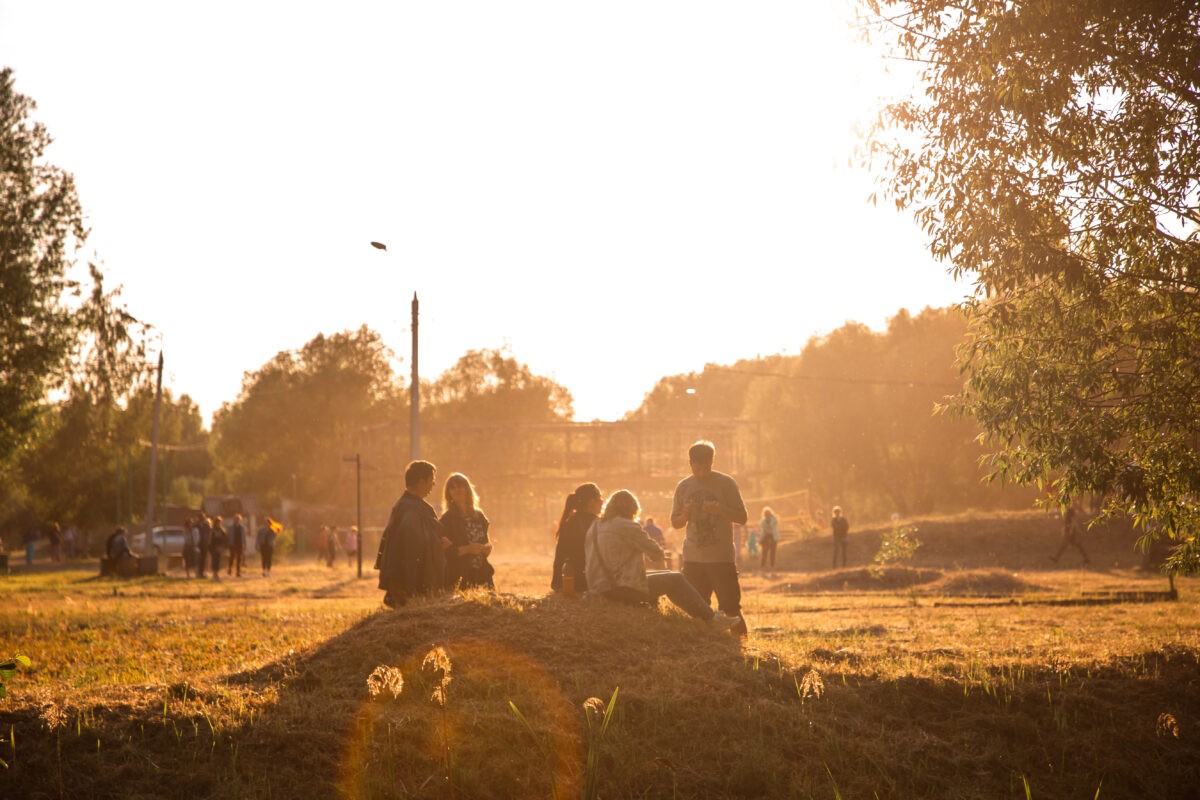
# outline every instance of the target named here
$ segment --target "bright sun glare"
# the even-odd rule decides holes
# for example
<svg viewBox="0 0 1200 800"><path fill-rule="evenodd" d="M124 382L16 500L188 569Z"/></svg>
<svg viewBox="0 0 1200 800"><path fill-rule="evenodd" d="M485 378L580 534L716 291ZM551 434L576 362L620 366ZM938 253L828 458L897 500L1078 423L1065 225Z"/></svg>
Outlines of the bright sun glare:
<svg viewBox="0 0 1200 800"><path fill-rule="evenodd" d="M857 40L849 2L808 3L612 3L593 8L548 2L428 4L349 3L327 13L218 2L197 13L175 5L20 4L1 2L0 47L56 140L50 158L75 173L92 232L90 243L134 315L157 326L167 355L168 386L197 400L206 416L237 395L243 374L317 335L370 325L408 365L408 303L414 290L421 296L421 374L434 378L470 349L508 347L515 358L571 390L578 419L615 418L632 409L662 376L779 352L798 353L807 339L855 319L877 328L900 308L953 303L964 294L928 256L909 220L866 203L872 180L851 164L858 134L886 80L879 59Z"/></svg>

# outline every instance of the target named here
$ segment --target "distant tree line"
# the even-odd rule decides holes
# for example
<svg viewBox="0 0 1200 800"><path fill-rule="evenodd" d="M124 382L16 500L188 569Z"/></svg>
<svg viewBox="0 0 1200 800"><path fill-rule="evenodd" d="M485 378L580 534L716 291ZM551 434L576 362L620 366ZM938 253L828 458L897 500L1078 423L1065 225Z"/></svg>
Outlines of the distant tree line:
<svg viewBox="0 0 1200 800"><path fill-rule="evenodd" d="M9 69L0 72L0 158L4 171L0 209L0 333L0 530L13 542L25 530L55 521L93 529L141 519L147 506L154 383L149 353L155 332L129 314L116 291L105 290L102 267L90 263L86 282L73 281L74 257L87 238L72 178L42 159L50 136L29 118L34 103L14 91ZM764 487L769 491L808 490L823 503L854 507L860 515L909 514L981 506L1028 504L1028 495L1013 495L980 483L978 429L972 421L936 414L937 405L963 388L953 355L966 333L962 317L953 309L926 310L915 316L901 311L881 334L854 323L809 342L798 356L771 356L661 379L627 418L640 422L693 420L702 434L705 419L757 420ZM354 331L318 335L297 349L283 351L245 377L239 395L217 410L209 432L191 398L163 393L155 506L196 506L205 494L255 494L272 509L287 500L320 513L343 514L355 502L355 472L344 456L362 456L364 502L378 512L395 500L409 451L408 394L378 333L364 326ZM540 429L558 431L573 417L570 391L500 350L468 351L445 373L422 385L422 455L448 469L489 476L489 501L502 500L515 516L545 514L545 493L534 491L533 480L559 474L574 454Z"/></svg>
<svg viewBox="0 0 1200 800"><path fill-rule="evenodd" d="M647 395L641 407L627 416L644 420L701 417L754 419L762 425L762 454L767 494L806 489L824 511L838 503L873 518L981 508L1029 507L1034 493L983 481L980 460L986 453L979 441L981 430L972 420L941 414L941 407L963 387L954 354L966 335L966 320L956 308L927 309L914 316L903 310L890 319L884 332L874 332L860 323L849 323L827 335L811 339L798 356L778 355L737 362L731 366L709 365L703 371L663 378Z"/></svg>

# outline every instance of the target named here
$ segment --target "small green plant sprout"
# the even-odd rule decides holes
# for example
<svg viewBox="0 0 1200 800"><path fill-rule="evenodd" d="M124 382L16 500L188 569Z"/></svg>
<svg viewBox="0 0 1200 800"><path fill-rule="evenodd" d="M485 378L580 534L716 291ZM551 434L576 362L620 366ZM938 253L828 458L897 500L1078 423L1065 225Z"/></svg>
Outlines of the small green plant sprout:
<svg viewBox="0 0 1200 800"><path fill-rule="evenodd" d="M616 686L607 705L598 697L589 697L583 704L587 726L587 748L583 797L587 800L593 800L598 796L599 782L599 748L612 721L619 690Z"/></svg>
<svg viewBox="0 0 1200 800"><path fill-rule="evenodd" d="M882 535L879 549L874 558L874 563L870 568L871 574L876 577L882 577L884 566L901 563L911 558L920 547L922 543L916 535L918 531L917 526L901 524L899 514L892 514L891 528Z"/></svg>
<svg viewBox="0 0 1200 800"><path fill-rule="evenodd" d="M393 700L398 699L402 692L404 683L401 671L397 668L385 665L380 665L367 677L367 686L370 699L378 701L386 701L389 697Z"/></svg>
<svg viewBox="0 0 1200 800"><path fill-rule="evenodd" d="M22 667L29 669L32 665L31 660L26 656L17 653L13 658L6 662L0 664L0 699L6 698L7 692L7 682L16 676L18 669Z"/></svg>

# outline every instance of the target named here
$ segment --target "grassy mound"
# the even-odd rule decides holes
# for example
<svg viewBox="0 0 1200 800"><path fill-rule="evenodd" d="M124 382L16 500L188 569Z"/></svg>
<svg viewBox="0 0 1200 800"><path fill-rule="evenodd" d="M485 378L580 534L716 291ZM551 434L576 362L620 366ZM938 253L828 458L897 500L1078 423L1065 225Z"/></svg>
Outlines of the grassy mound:
<svg viewBox="0 0 1200 800"><path fill-rule="evenodd" d="M12 765L0 774L0 795L8 797L562 797L1023 797L1025 779L1044 797L1091 796L1100 782L1105 796L1187 797L1196 784L1200 747L1193 723L1200 699L1196 648L1171 646L1087 660L1086 644L1048 660L1014 651L980 656L982 642L1000 643L1005 616L985 631L980 611L936 637L914 608L870 614L871 623L825 629L813 614L785 640L742 642L665 607L659 612L595 602L474 593L371 613L311 647L249 668L223 667L218 649L210 672L193 681L127 686L79 706L46 698L0 713L0 731L15 731L17 745L0 753ZM294 602L326 602L315 592Z"/></svg>

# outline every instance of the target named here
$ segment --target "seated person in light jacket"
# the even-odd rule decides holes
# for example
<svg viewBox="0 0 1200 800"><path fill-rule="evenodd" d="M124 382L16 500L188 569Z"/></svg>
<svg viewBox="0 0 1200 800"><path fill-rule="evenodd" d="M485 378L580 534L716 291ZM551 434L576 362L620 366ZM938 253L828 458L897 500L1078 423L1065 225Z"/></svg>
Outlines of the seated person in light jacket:
<svg viewBox="0 0 1200 800"><path fill-rule="evenodd" d="M589 591L615 601L635 604L655 601L664 594L673 603L691 616L710 621L726 630L736 621L722 613L713 611L680 572L664 570L646 571L643 556L660 561L663 557L663 550L642 528L636 521L640 508L637 498L628 490L619 490L609 498L600 517L586 533L586 568Z"/></svg>
<svg viewBox="0 0 1200 800"><path fill-rule="evenodd" d="M435 510L425 499L433 490L436 479L436 466L426 461L412 461L405 470L406 491L394 506L382 536L375 566L380 571L379 588L385 591L384 603L390 607L401 605L413 595L440 591L444 586L444 548L442 532Z"/></svg>

